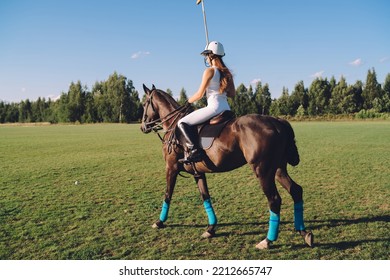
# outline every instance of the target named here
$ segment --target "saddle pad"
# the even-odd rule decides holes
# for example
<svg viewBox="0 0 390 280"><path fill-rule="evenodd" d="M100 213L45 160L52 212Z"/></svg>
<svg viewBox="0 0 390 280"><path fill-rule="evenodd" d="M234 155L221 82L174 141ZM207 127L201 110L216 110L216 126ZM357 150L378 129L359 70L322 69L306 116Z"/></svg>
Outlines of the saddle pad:
<svg viewBox="0 0 390 280"><path fill-rule="evenodd" d="M199 131L199 136L200 142L199 140L200 146L204 149L209 149L212 145L214 141L220 134L222 130L231 119L225 121L221 123L210 125L211 124L206 124L202 126L200 126Z"/></svg>
<svg viewBox="0 0 390 280"><path fill-rule="evenodd" d="M200 145L202 149L209 149L212 145L215 138L213 137L200 137Z"/></svg>

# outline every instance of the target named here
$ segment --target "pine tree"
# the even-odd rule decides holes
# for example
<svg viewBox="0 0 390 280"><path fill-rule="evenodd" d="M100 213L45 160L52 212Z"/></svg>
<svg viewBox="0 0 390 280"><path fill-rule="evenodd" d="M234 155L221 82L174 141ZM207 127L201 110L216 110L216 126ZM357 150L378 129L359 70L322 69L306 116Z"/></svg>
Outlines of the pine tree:
<svg viewBox="0 0 390 280"><path fill-rule="evenodd" d="M386 77L385 81L383 85L383 93L384 107L384 111L386 112L390 112L390 75L389 73Z"/></svg>
<svg viewBox="0 0 390 280"><path fill-rule="evenodd" d="M305 88L304 83L303 81L299 81L295 86L295 87L290 97L291 115L295 115L297 112L298 108L302 106L303 110L306 110L308 105L308 89ZM302 109L301 112L302 114Z"/></svg>
<svg viewBox="0 0 390 280"><path fill-rule="evenodd" d="M85 106L85 95L86 87L83 87L80 81L76 82L78 83L71 83L69 87L68 96L68 113L69 121L72 122L82 122L82 118L84 114Z"/></svg>
<svg viewBox="0 0 390 280"><path fill-rule="evenodd" d="M374 67L372 70L368 70L368 72L365 85L362 93L363 101L363 108L367 110L373 108L374 104L374 101L376 98L378 103L378 99L381 99L381 86L377 81L376 73Z"/></svg>
<svg viewBox="0 0 390 280"><path fill-rule="evenodd" d="M330 89L330 85L327 79L317 78L312 83L309 89L309 98L308 111L309 115L321 115L328 112L329 104L329 102L331 95Z"/></svg>
<svg viewBox="0 0 390 280"><path fill-rule="evenodd" d="M260 81L257 85L256 90L254 94L255 96L255 100L259 114L266 115L270 113L271 102L272 104L271 94L269 90L269 86L267 83L262 87Z"/></svg>
<svg viewBox="0 0 390 280"><path fill-rule="evenodd" d="M292 115L292 112L290 104L290 98L289 93L287 88L283 87L282 92L282 94L277 101L278 101L279 110L279 114L287 116L288 115Z"/></svg>
<svg viewBox="0 0 390 280"><path fill-rule="evenodd" d="M179 98L178 101L179 105L181 105L181 106L185 104L188 100L188 98L186 94L186 91L183 87L180 92Z"/></svg>
<svg viewBox="0 0 390 280"><path fill-rule="evenodd" d="M31 103L29 99L24 100L26 101L21 101L19 105L19 119L18 121L22 123L26 122L34 122L32 111L32 107Z"/></svg>
<svg viewBox="0 0 390 280"><path fill-rule="evenodd" d="M333 85L333 89L331 92L331 97L329 101L329 112L333 114L339 114L343 113L343 105L344 98L346 98L347 97L348 89L346 81L344 77L341 77L340 81L334 86Z"/></svg>

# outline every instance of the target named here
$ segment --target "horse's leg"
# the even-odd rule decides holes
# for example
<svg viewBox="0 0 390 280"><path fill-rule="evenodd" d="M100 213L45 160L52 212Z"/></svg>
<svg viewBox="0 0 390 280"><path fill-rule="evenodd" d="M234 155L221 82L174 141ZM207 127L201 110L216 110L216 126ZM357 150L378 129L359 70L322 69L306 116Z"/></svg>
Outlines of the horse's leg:
<svg viewBox="0 0 390 280"><path fill-rule="evenodd" d="M163 228L164 226L164 222L168 219L168 215L170 204L172 197L178 173L177 163L172 165L167 164L166 171L166 188L165 197L163 203L162 208L159 219L153 225L154 228Z"/></svg>
<svg viewBox="0 0 390 280"><path fill-rule="evenodd" d="M280 214L281 204L282 200L277 190L275 182L275 169L270 168L265 172L260 171L262 170L260 165L254 168L256 175L259 178L262 189L268 200L270 216L269 219L269 227L267 237L262 241L256 245L256 248L261 249L268 249L271 243L277 240L278 236L280 220Z"/></svg>
<svg viewBox="0 0 390 280"><path fill-rule="evenodd" d="M299 232L304 239L306 244L311 247L313 246L314 237L312 232L307 232L304 224L303 209L303 191L302 187L298 184L288 175L286 166L285 166L278 169L275 177L278 182L290 193L294 202L294 224L295 230Z"/></svg>
<svg viewBox="0 0 390 280"><path fill-rule="evenodd" d="M209 193L205 174L201 173L194 176L196 182L201 196L206 213L208 217L208 227L206 231L202 235L203 238L210 238L215 236L215 228L217 224L217 218L213 209Z"/></svg>

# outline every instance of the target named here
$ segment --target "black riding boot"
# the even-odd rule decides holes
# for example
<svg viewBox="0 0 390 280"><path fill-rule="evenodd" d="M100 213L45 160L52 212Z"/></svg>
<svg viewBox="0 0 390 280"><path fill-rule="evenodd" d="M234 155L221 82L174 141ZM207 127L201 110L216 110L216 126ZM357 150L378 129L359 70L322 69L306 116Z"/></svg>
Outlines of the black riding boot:
<svg viewBox="0 0 390 280"><path fill-rule="evenodd" d="M185 163L197 162L202 160L204 153L203 149L199 147L199 138L196 126L191 126L187 124L182 122L183 123L178 124L178 127L185 140L185 145L187 149L187 153L184 159L179 160L180 162Z"/></svg>

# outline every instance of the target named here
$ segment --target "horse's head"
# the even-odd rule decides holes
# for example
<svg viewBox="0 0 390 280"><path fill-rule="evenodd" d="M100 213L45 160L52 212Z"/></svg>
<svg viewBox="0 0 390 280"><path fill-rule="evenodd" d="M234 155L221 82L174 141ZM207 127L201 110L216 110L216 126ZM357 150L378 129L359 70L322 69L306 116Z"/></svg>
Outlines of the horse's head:
<svg viewBox="0 0 390 280"><path fill-rule="evenodd" d="M153 130L153 126L157 123L155 121L159 119L159 117L158 113L155 109L155 105L153 103L153 95L156 90L155 86L153 85L151 90L144 85L143 84L143 88L145 92L146 98L145 96L145 101L143 105L143 114L141 126L141 129L143 133L149 133Z"/></svg>

